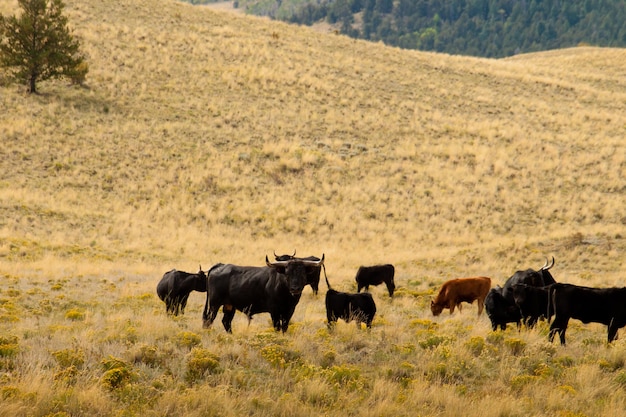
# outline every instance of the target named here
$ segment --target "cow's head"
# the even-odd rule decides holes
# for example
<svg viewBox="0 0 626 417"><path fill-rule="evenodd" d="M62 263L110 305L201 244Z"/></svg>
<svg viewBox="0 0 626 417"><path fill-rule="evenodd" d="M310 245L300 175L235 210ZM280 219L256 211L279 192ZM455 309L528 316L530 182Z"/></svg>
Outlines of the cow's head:
<svg viewBox="0 0 626 417"><path fill-rule="evenodd" d="M271 268L275 269L279 273L285 275L288 282L289 290L293 297L300 296L304 287L307 283L307 277L306 272L308 267L314 266L321 267L324 262L324 253L319 261L314 261L295 259L297 260L292 259L284 261L277 261L271 264L266 254L266 265Z"/></svg>
<svg viewBox="0 0 626 417"><path fill-rule="evenodd" d="M202 269L201 264L199 267L199 271L196 275L195 284L195 290L201 292L206 292L207 290L207 277L206 273Z"/></svg>
<svg viewBox="0 0 626 417"><path fill-rule="evenodd" d="M283 254L285 255L276 255L275 250L274 252L274 256L276 261L286 261L294 259L296 254L296 250L294 248L294 252L293 255Z"/></svg>
<svg viewBox="0 0 626 417"><path fill-rule="evenodd" d="M441 304L437 303L436 304L434 300L431 300L431 311L434 316L436 316L440 315L443 310L444 306Z"/></svg>
<svg viewBox="0 0 626 417"><path fill-rule="evenodd" d="M386 283L386 284L388 291L390 297L394 297L393 296L395 288L395 283L393 277Z"/></svg>

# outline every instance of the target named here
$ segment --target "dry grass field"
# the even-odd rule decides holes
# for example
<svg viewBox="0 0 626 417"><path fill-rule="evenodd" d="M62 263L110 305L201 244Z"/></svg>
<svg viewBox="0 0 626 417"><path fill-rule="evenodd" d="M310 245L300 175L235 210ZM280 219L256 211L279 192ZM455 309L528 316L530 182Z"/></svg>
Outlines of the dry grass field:
<svg viewBox="0 0 626 417"><path fill-rule="evenodd" d="M571 320L567 347L548 343L546 322L535 328L492 332L487 316L476 317L476 306L433 318L427 306L444 279L485 274L500 285L518 269L539 268L549 255L557 259L552 272L557 281L596 286L626 286L626 50L584 47L492 60L405 51L300 27L168 0L66 1L66 14L88 57L90 71L84 89L57 81L40 84L41 95L30 96L0 75L0 416L482 416L623 416L626 408L626 343L622 338L607 347L605 327ZM225 333L219 318L210 330L201 329L204 294L192 293L185 316L168 317L154 289L163 273L173 268L194 272L218 262L263 266L265 254L293 252L303 256L325 254L329 279L337 290L355 291L354 276L358 266L392 262L396 267L397 296L391 302L384 288L371 289L379 310L371 332L340 322L332 333L325 328L324 285L316 298L307 287L286 334L274 333L267 314L256 315L250 325L241 313L234 318L232 335ZM1 0L0 14L17 13L17 1Z"/></svg>

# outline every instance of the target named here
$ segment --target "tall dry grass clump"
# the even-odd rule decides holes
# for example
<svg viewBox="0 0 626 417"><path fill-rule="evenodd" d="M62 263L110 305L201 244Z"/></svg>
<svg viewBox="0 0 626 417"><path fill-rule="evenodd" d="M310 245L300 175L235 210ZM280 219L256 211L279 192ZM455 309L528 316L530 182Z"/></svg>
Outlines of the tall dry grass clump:
<svg viewBox="0 0 626 417"><path fill-rule="evenodd" d="M453 315L431 316L428 303L445 279L486 274L499 286L518 269L539 268L546 257L554 255L556 281L596 286L624 286L624 204L626 98L624 50L582 47L492 60L405 51L256 18L230 14L177 2L147 0L106 3L67 1L66 14L88 57L89 72L82 88L55 82L42 83L40 96L26 97L17 86L0 84L0 416L125 415L129 416L344 415L617 416L625 409L625 348L621 339L606 347L606 328L571 320L567 348L547 343L548 325L492 332L487 317L476 317L475 305ZM265 254L293 252L301 256L325 254L328 276L336 290L355 291L354 276L359 265L395 264L397 292L392 301L383 288L371 288L378 310L371 332L340 321L333 332L325 326L324 285L317 298L306 288L286 334L273 332L268 314L235 317L232 335L224 332L219 318L209 331L200 327L205 294L192 293L184 316L168 317L154 289L163 273L173 268L194 272L220 262L263 266ZM17 3L4 1L0 13L16 13Z"/></svg>

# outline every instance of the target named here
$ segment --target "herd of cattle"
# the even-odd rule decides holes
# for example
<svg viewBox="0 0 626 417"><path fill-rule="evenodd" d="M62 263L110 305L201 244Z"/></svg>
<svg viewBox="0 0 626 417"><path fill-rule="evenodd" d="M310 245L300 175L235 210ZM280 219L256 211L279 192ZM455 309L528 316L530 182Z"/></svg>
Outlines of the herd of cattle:
<svg viewBox="0 0 626 417"><path fill-rule="evenodd" d="M368 290L370 285L386 284L389 296L393 297L395 286L394 278L395 270L392 264L359 267L356 275L357 293L340 292L332 289L325 272L324 257L297 257L293 255L274 255L275 261L271 263L266 255L266 266L258 267L218 263L205 272L201 269L196 274L173 270L165 273L157 286L157 294L166 305L166 313L176 315L183 314L189 295L193 291L206 292L207 296L203 314L203 328L211 327L221 307L223 312L222 324L227 332L232 332L231 323L237 310L244 313L249 320L257 313L269 313L275 330L286 332L305 285L310 285L314 293L318 293L321 271L323 267L327 288L325 302L329 329L339 318L348 322L355 320L359 328L363 322L370 328L376 312L376 305ZM499 327L504 330L509 322L533 327L539 319L553 320L550 326L549 337L551 343L558 332L561 344L565 344L565 334L570 317L586 323L593 322L608 325L608 343L616 339L618 329L626 325L626 288L594 288L556 282L549 270L554 266L554 257L550 264L547 260L539 270L530 269L515 272L502 287L491 288L491 279L487 277L459 278L444 282L431 304L431 313L437 317L446 307L451 313L464 302L478 304L478 316L485 309L494 331Z"/></svg>

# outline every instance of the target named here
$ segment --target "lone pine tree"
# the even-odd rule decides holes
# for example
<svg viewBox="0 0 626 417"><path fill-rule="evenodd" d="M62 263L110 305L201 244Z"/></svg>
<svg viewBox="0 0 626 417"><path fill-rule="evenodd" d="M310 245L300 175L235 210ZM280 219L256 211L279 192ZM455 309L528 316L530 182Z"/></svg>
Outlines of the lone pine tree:
<svg viewBox="0 0 626 417"><path fill-rule="evenodd" d="M37 82L53 78L67 77L73 80L84 80L87 71L87 67L84 56L79 52L80 44L73 36L67 26L67 18L63 15L64 3L60 0L17 0L23 13L18 17L14 16L6 17L0 15L0 66L7 68L15 79L28 85L29 93L37 93Z"/></svg>

